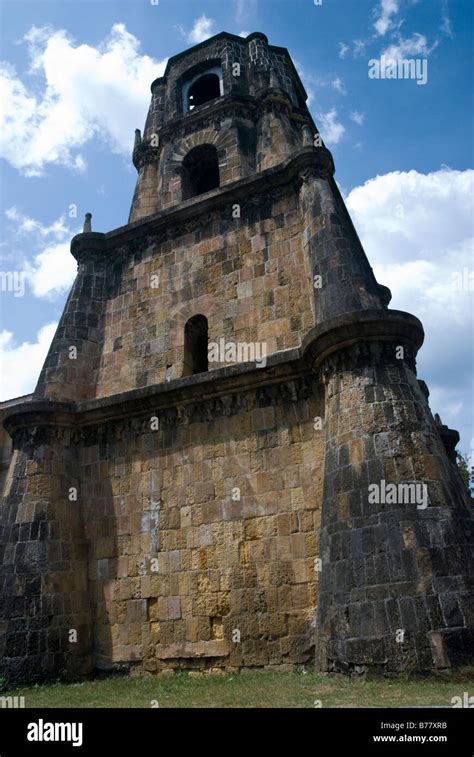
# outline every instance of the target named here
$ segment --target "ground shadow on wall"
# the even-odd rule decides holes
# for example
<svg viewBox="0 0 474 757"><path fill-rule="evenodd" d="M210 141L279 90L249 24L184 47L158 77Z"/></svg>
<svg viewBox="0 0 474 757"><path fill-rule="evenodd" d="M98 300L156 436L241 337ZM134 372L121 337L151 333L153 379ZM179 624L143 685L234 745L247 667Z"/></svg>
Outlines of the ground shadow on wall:
<svg viewBox="0 0 474 757"><path fill-rule="evenodd" d="M84 518L86 538L88 549L88 582L91 610L91 642L92 668L95 673L110 671L114 668L112 630L115 619L110 615L112 608L110 599L113 595L114 581L117 571L117 556L119 548L115 523L114 499L110 478L104 474L110 462L109 455L112 451L108 442L108 431L106 427L95 429L88 429L83 432L82 465L82 493L84 505Z"/></svg>
<svg viewBox="0 0 474 757"><path fill-rule="evenodd" d="M67 680L76 679L90 672L90 619L86 572L87 562L81 503L76 496L79 490L79 448L72 429L45 424L19 430L14 436L14 450L0 511L1 600L0 604L2 639L0 669L2 677L12 685L59 679Z"/></svg>

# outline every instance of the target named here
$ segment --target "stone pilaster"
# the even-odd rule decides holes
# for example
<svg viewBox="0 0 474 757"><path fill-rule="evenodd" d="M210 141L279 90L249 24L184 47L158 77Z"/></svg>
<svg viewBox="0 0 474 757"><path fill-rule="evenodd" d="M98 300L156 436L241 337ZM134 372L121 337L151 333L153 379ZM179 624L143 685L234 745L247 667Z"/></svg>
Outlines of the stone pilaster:
<svg viewBox="0 0 474 757"><path fill-rule="evenodd" d="M389 289L378 284L332 176L332 170L309 168L301 172L300 207L305 226L302 242L306 255L310 262L313 276L316 317L316 322L321 323L347 312L363 309L381 308L386 306L390 299ZM325 148L314 148L316 154Z"/></svg>
<svg viewBox="0 0 474 757"><path fill-rule="evenodd" d="M257 170L261 171L281 163L291 155L297 149L297 143L294 137L289 117L290 109L290 101L280 92L276 91L268 95L262 105L262 109L256 128L257 141L256 150Z"/></svg>
<svg viewBox="0 0 474 757"><path fill-rule="evenodd" d="M108 292L112 291L113 285L110 269L104 257L106 249L105 235L93 232L76 235L71 242L71 251L78 261L78 272L40 375L34 394L37 398L47 397L58 400L77 400L94 398L96 390L97 376L102 348L103 333L102 324L104 305Z"/></svg>
<svg viewBox="0 0 474 757"><path fill-rule="evenodd" d="M158 171L159 149L157 142L158 139L157 134L152 134L137 144L136 144L133 154L133 162L138 172L138 176L128 221L130 223L152 214L158 211L160 207L158 188Z"/></svg>
<svg viewBox="0 0 474 757"><path fill-rule="evenodd" d="M77 476L78 454L72 429L50 424L31 411L24 426L17 416L13 424L6 423L13 439L14 450L0 515L0 675L12 684L58 678L73 678L89 673L91 668L91 638L89 600L87 586L87 547L84 536L80 488Z"/></svg>
<svg viewBox="0 0 474 757"><path fill-rule="evenodd" d="M413 369L413 350L407 341L403 347L405 359L398 359L401 345L401 341L357 344L333 354L320 365L326 391L325 422L326 445L321 542L321 571L318 616L318 667L323 670L357 672L376 667L384 671L417 671L449 667L468 662L473 657L474 641L471 588L473 573L472 549L473 523L466 494L450 461Z"/></svg>

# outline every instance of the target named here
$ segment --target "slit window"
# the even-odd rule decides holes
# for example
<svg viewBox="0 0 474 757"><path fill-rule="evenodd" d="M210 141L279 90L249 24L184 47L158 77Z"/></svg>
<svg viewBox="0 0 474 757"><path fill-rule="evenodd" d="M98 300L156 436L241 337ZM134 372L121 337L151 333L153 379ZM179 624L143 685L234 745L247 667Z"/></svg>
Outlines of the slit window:
<svg viewBox="0 0 474 757"><path fill-rule="evenodd" d="M208 371L208 322L206 317L202 315L195 315L187 321L185 325L184 342L184 353L183 376L185 376L202 373Z"/></svg>

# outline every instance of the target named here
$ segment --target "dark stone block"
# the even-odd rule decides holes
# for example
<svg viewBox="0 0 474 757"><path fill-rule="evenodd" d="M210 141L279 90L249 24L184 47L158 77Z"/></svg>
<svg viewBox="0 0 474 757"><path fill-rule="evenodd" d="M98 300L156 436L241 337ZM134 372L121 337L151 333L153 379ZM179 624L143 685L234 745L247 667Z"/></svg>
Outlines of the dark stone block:
<svg viewBox="0 0 474 757"><path fill-rule="evenodd" d="M472 664L474 661L474 629L463 629L447 630L442 633L443 643L445 655L448 659L451 666L455 667Z"/></svg>
<svg viewBox="0 0 474 757"><path fill-rule="evenodd" d="M366 602L361 605L361 634L364 638L372 636L376 634L375 612L373 603Z"/></svg>
<svg viewBox="0 0 474 757"><path fill-rule="evenodd" d="M365 575L365 581L367 586L371 586L375 583L378 583L378 578L375 572L374 558L369 556L364 559Z"/></svg>
<svg viewBox="0 0 474 757"><path fill-rule="evenodd" d="M448 570L445 552L442 548L436 547L432 547L428 551L430 558L433 574L437 576L446 576L449 572Z"/></svg>
<svg viewBox="0 0 474 757"><path fill-rule="evenodd" d="M394 583L402 581L405 579L405 573L403 563L401 558L401 554L396 552L392 552L387 555L391 580Z"/></svg>
<svg viewBox="0 0 474 757"><path fill-rule="evenodd" d="M399 602L402 620L402 627L407 631L418 631L418 625L414 602L411 597L400 597Z"/></svg>
<svg viewBox="0 0 474 757"><path fill-rule="evenodd" d="M384 663L386 658L383 640L379 638L365 638L363 639L349 639L347 642L347 661L351 663L360 664L380 664Z"/></svg>
<svg viewBox="0 0 474 757"><path fill-rule="evenodd" d="M402 550L401 555L403 566L405 576L406 580L413 581L417 580L418 576L418 573L415 555L412 550Z"/></svg>
<svg viewBox="0 0 474 757"><path fill-rule="evenodd" d="M438 596L435 594L427 594L424 599L426 604L431 624L432 629L441 629L444 625L444 620L442 611Z"/></svg>
<svg viewBox="0 0 474 757"><path fill-rule="evenodd" d="M351 518L356 518L362 515L361 492L357 489L356 489L348 493L349 511Z"/></svg>
<svg viewBox="0 0 474 757"><path fill-rule="evenodd" d="M364 528L362 531L362 546L364 554L372 554L375 550L376 541L375 536L375 529L371 528Z"/></svg>
<svg viewBox="0 0 474 757"><path fill-rule="evenodd" d="M397 599L393 598L389 598L385 600L386 613L388 620L390 631L394 634L396 630L402 628L402 619L399 605Z"/></svg>
<svg viewBox="0 0 474 757"><path fill-rule="evenodd" d="M350 542L350 553L352 557L357 557L362 558L363 554L362 543L362 532L359 530L353 530L349 532Z"/></svg>
<svg viewBox="0 0 474 757"><path fill-rule="evenodd" d="M458 626L464 626L464 618L460 610L456 596L451 593L440 594L439 598L447 627Z"/></svg>
<svg viewBox="0 0 474 757"><path fill-rule="evenodd" d="M374 569L376 577L378 582L382 584L389 583L390 579L390 574L388 560L386 554L376 554L374 557Z"/></svg>
<svg viewBox="0 0 474 757"><path fill-rule="evenodd" d="M349 619L350 635L354 637L359 637L361 634L361 604L349 604Z"/></svg>
<svg viewBox="0 0 474 757"><path fill-rule="evenodd" d="M422 596L418 596L413 598L413 603L416 617L419 630L425 632L431 630L431 624L430 619L426 605Z"/></svg>
<svg viewBox="0 0 474 757"><path fill-rule="evenodd" d="M386 607L384 601L378 601L374 603L375 619L375 623L376 631L377 635L382 636L390 632L390 626L386 611Z"/></svg>
<svg viewBox="0 0 474 757"><path fill-rule="evenodd" d="M457 598L459 605L461 611L465 619L465 626L474 628L474 595L466 593L460 593Z"/></svg>

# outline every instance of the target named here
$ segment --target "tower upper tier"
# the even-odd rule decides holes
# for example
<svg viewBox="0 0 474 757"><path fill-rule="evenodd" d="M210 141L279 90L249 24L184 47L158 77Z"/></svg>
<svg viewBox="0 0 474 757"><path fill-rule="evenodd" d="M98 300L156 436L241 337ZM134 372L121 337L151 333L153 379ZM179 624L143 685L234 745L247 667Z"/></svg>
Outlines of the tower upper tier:
<svg viewBox="0 0 474 757"><path fill-rule="evenodd" d="M287 49L270 45L264 33L255 32L246 38L223 32L169 59L164 75L151 84L152 97L143 135L137 130L133 155L134 162L139 174L129 220L134 221L278 164L306 145L313 144L317 131L306 105L307 95Z"/></svg>

